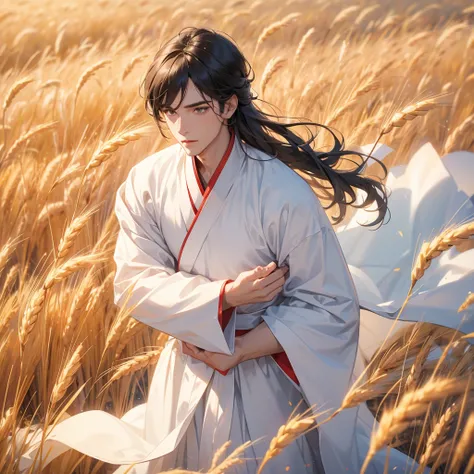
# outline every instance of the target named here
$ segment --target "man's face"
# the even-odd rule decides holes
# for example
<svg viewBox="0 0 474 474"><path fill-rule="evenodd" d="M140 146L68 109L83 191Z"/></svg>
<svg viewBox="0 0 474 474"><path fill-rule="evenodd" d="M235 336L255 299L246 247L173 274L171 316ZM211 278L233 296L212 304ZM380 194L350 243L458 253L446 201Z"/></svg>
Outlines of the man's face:
<svg viewBox="0 0 474 474"><path fill-rule="evenodd" d="M180 92L171 105L172 110L166 109L163 110L167 125L177 142L179 142L188 155L199 155L217 136L225 123L225 119L216 115L220 113L218 102L203 94L207 101L212 101L214 112L211 108L203 99L200 93L190 78L188 80L187 87L184 94L184 99L177 110L176 107L180 100L181 96ZM196 140L187 143L183 140Z"/></svg>

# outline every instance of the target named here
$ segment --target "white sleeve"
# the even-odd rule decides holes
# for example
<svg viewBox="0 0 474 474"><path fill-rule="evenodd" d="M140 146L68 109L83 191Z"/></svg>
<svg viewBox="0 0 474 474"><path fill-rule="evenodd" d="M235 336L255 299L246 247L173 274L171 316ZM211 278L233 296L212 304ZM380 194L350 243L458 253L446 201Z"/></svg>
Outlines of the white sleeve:
<svg viewBox="0 0 474 474"><path fill-rule="evenodd" d="M222 309L225 284L230 280L221 280L213 281L203 276L175 270L176 260L168 248L154 214L151 193L137 183L133 168L125 182L121 184L116 195L115 211L120 227L114 254L114 259L117 267L114 282L114 303L121 307L133 307L131 315L139 321L183 341L188 342L210 351L232 354L234 350L235 320L235 308Z"/></svg>

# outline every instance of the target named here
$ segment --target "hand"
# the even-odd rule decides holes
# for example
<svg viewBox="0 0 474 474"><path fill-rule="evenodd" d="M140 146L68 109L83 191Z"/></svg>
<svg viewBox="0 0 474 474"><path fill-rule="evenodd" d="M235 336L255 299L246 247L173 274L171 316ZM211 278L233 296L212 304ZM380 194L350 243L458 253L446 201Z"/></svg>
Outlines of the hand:
<svg viewBox="0 0 474 474"><path fill-rule="evenodd" d="M241 357L240 352L236 349L233 355L229 355L205 350L194 345L183 341L182 344L182 354L188 355L205 363L212 368L221 371L226 371L238 365L241 361Z"/></svg>
<svg viewBox="0 0 474 474"><path fill-rule="evenodd" d="M285 265L276 269L276 262L272 262L264 267L259 266L252 270L240 273L236 280L227 284L224 291L226 303L232 307L248 304L271 301L282 289L288 277L289 268Z"/></svg>

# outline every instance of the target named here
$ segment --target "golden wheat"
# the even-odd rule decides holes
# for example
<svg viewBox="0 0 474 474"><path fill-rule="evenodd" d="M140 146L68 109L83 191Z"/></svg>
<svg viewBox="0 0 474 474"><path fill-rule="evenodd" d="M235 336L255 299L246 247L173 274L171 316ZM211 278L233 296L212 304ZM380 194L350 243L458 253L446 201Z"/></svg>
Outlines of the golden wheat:
<svg viewBox="0 0 474 474"><path fill-rule="evenodd" d="M271 441L268 449L257 472L257 474L261 473L264 466L269 460L279 455L284 448L290 444L297 438L314 426L315 420L315 416L313 415L305 417L301 414L295 417L280 427L275 437Z"/></svg>
<svg viewBox="0 0 474 474"><path fill-rule="evenodd" d="M29 84L35 80L31 78L25 78L19 80L13 84L7 93L4 100L3 105L3 114L5 115L7 110L15 98L19 93L22 90Z"/></svg>
<svg viewBox="0 0 474 474"><path fill-rule="evenodd" d="M440 233L437 237L430 242L424 242L413 267L411 275L411 287L413 288L416 282L420 280L430 265L432 260L451 247L459 244L470 238L474 235L474 222L469 222L454 228L449 228Z"/></svg>
<svg viewBox="0 0 474 474"><path fill-rule="evenodd" d="M458 309L458 312L464 311L465 310L474 303L474 293L470 293L466 298L465 300Z"/></svg>
<svg viewBox="0 0 474 474"><path fill-rule="evenodd" d="M162 351L162 348L150 351L143 355L136 356L130 360L120 366L115 372L111 378L109 382L111 383L121 378L131 374L141 369L154 364L157 362Z"/></svg>
<svg viewBox="0 0 474 474"><path fill-rule="evenodd" d="M96 205L96 206L76 217L70 224L67 228L62 237L59 244L56 259L58 263L67 256L77 237L86 224L92 216L98 210L100 206Z"/></svg>
<svg viewBox="0 0 474 474"><path fill-rule="evenodd" d="M16 153L22 145L24 145L28 140L34 136L55 128L60 122L55 121L43 124L42 124L30 130L22 135L15 141L6 154L4 160L6 161Z"/></svg>
<svg viewBox="0 0 474 474"><path fill-rule="evenodd" d="M121 133L106 142L94 156L85 168L87 170L98 167L108 159L119 148L129 143L129 142L138 140L143 137L152 130L149 126L145 126L126 132Z"/></svg>
<svg viewBox="0 0 474 474"><path fill-rule="evenodd" d="M415 119L416 117L425 115L429 111L431 110L442 105L433 99L426 99L428 100L419 101L412 105L403 108L401 112L395 113L387 125L382 128L381 135L384 135L390 132L394 128L399 128L403 126L406 122Z"/></svg>
<svg viewBox="0 0 474 474"><path fill-rule="evenodd" d="M6 439L13 424L14 418L14 412L13 407L9 407L6 411L4 415L0 420L0 440L4 440Z"/></svg>
<svg viewBox="0 0 474 474"><path fill-rule="evenodd" d="M457 443L452 460L450 464L450 473L457 474L461 466L462 460L467 456L471 456L474 444L474 413L471 413L469 416Z"/></svg>
<svg viewBox="0 0 474 474"><path fill-rule="evenodd" d="M112 60L107 59L101 60L84 71L84 72L80 77L76 86L74 98L74 103L76 103L79 94L82 89L89 79L99 70L112 62L110 61Z"/></svg>
<svg viewBox="0 0 474 474"><path fill-rule="evenodd" d="M213 468L208 474L221 474L225 473L228 468L232 466L240 464L244 462L244 460L238 456L248 448L252 443L251 441L248 441L243 444L235 449L221 464Z"/></svg>
<svg viewBox="0 0 474 474"><path fill-rule="evenodd" d="M433 378L418 389L413 391L404 393L399 402L393 409L384 411L380 419L378 430L372 435L368 452L360 474L364 474L368 464L375 454L378 451L393 438L409 427L413 419L425 414L430 404L434 401L447 398L448 396L461 393L471 388L474 384L461 380L446 378Z"/></svg>
<svg viewBox="0 0 474 474"><path fill-rule="evenodd" d="M270 60L267 64L263 72L260 86L261 90L262 96L264 96L266 87L269 82L279 69L281 69L286 62L286 58L276 57Z"/></svg>
<svg viewBox="0 0 474 474"><path fill-rule="evenodd" d="M445 154L455 150L457 145L457 144L461 143L461 138L466 136L468 137L474 135L474 114L471 114L449 135L444 148L444 152Z"/></svg>
<svg viewBox="0 0 474 474"><path fill-rule="evenodd" d="M278 31L287 26L288 26L291 21L301 16L301 13L291 13L283 18L283 19L275 22L271 24L263 30L257 40L253 54L255 55L258 49L267 39Z"/></svg>
<svg viewBox="0 0 474 474"><path fill-rule="evenodd" d="M51 396L51 405L54 406L63 398L68 388L71 384L76 373L81 367L80 361L84 351L84 345L80 344L76 349L68 362L62 371L60 376L53 388Z"/></svg>
<svg viewBox="0 0 474 474"><path fill-rule="evenodd" d="M439 419L429 436L426 445L425 450L419 461L420 467L420 473L423 466L432 461L436 448L438 448L445 439L450 425L459 406L457 403L452 403Z"/></svg>

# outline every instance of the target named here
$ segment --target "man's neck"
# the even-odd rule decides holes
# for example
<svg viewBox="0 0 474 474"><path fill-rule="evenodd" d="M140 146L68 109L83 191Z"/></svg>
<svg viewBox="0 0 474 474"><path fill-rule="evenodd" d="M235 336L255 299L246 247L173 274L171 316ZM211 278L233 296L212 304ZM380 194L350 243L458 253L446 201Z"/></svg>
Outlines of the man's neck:
<svg viewBox="0 0 474 474"><path fill-rule="evenodd" d="M229 144L231 135L227 127L223 126L220 132L214 140L209 145L209 146L198 155L196 155L197 160L196 164L201 175L208 181L213 174L224 154Z"/></svg>

